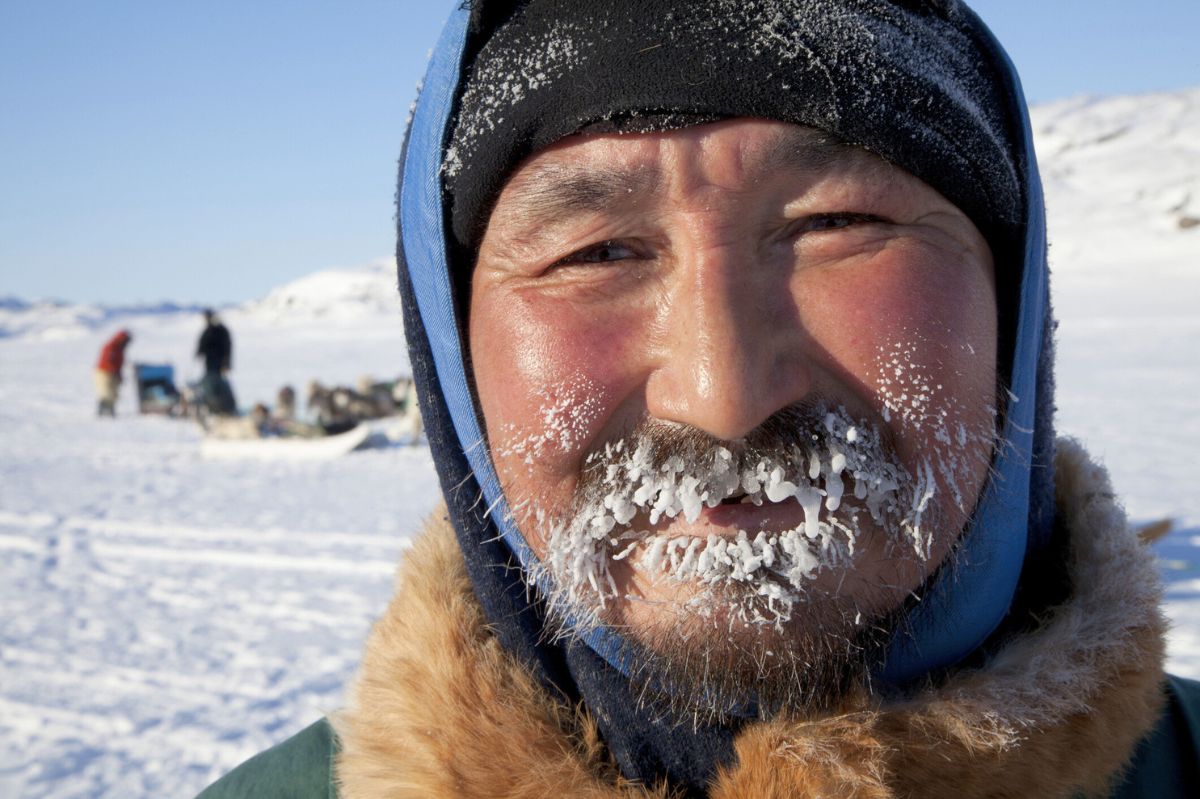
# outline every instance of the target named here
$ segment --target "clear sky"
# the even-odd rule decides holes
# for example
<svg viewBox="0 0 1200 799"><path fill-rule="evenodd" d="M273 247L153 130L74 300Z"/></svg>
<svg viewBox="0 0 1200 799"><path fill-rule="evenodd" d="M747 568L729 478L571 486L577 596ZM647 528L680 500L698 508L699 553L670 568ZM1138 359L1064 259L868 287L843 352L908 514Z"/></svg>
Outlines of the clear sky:
<svg viewBox="0 0 1200 799"><path fill-rule="evenodd" d="M114 303L174 301L220 303L260 297L273 286L321 269L357 265L392 253L395 168L405 119L429 51L453 0L0 0L0 295ZM1034 103L1080 94L1136 93L1200 85L1200 0L977 0L971 3L1009 48Z"/></svg>

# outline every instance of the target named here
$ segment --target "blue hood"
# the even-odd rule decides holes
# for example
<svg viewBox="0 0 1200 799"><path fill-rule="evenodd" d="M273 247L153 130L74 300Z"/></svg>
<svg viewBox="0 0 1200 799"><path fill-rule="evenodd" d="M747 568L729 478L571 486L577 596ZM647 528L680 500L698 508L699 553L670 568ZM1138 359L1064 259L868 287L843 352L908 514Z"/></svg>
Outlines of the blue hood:
<svg viewBox="0 0 1200 799"><path fill-rule="evenodd" d="M504 647L527 663L538 677L571 700L585 699L595 712L594 690L613 690L627 671L620 636L603 630L586 642L589 654L577 643L550 645L541 642L542 611L506 563L529 564L535 558L515 526L486 446L465 343L465 313L451 262L462 257L452 244L441 167L463 83L473 30L472 5L464 3L453 10L432 56L406 138L400 170L398 267L410 356L439 477L477 594ZM1024 248L1014 340L1010 343L1009 391L1003 419L1003 445L995 455L993 476L957 552L957 568L942 570L911 615L911 628L896 636L880 676L885 684L901 686L959 663L979 649L1008 615L1025 565L1045 547L1052 520L1052 378L1044 207L1027 110L1015 68L979 20L971 16L1008 80L1009 112L1023 138L1016 142L1024 184ZM576 659L594 655L610 666L601 677L582 675ZM629 772L613 733L605 736L628 778L653 777ZM703 745L718 760L729 736L721 734Z"/></svg>

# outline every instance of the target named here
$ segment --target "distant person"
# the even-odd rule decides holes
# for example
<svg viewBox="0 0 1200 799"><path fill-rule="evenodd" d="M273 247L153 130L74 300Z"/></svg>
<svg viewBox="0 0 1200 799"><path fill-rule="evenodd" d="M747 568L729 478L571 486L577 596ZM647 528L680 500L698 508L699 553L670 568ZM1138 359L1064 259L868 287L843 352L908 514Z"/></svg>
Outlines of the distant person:
<svg viewBox="0 0 1200 799"><path fill-rule="evenodd" d="M203 313L205 318L206 326L200 337L197 348L196 357L204 357L206 375L221 374L230 370L232 361L232 341L230 333L214 310L206 308Z"/></svg>
<svg viewBox="0 0 1200 799"><path fill-rule="evenodd" d="M287 421L295 420L296 414L296 396L294 388L290 385L285 385L279 389L277 396L277 401L274 416L277 419Z"/></svg>
<svg viewBox="0 0 1200 799"><path fill-rule="evenodd" d="M115 405L122 380L121 374L124 363L125 350L132 340L132 336L128 330L122 329L106 342L101 351L94 373L94 383L98 401L97 416L115 418Z"/></svg>
<svg viewBox="0 0 1200 799"><path fill-rule="evenodd" d="M198 341L196 357L204 359L205 373L202 383L203 403L211 412L224 415L236 413L236 403L231 386L225 374L231 370L232 356L232 340L229 331L213 309L205 309L204 314L206 326Z"/></svg>

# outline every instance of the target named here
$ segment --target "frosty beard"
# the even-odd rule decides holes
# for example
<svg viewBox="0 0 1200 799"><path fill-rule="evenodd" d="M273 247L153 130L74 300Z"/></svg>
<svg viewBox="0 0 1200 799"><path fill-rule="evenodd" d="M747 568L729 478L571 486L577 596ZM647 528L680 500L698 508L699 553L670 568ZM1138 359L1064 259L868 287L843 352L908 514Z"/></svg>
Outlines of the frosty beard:
<svg viewBox="0 0 1200 799"><path fill-rule="evenodd" d="M814 401L780 411L746 438L725 443L693 428L648 419L586 460L570 512L553 518L540 512L537 522L546 533L547 548L532 578L544 593L557 636L576 637L603 625L623 631L632 651L632 676L643 700L675 720L720 718L751 705L764 716L782 711L804 715L836 710L850 694L869 689L869 676L896 630L904 626L908 603L887 600L884 589L859 584L852 593L841 590L865 537L886 537L885 560L926 568L935 535L961 531L967 514L953 521L941 517L932 496L945 490L957 496L953 470L927 461L906 470L885 430L852 419L845 409ZM659 532L660 523L679 517L693 523L704 509L730 503L765 504L798 502L804 522L787 530L749 530L703 539ZM634 603L646 604L634 585L640 579L667 586L673 596L629 624L625 612Z"/></svg>

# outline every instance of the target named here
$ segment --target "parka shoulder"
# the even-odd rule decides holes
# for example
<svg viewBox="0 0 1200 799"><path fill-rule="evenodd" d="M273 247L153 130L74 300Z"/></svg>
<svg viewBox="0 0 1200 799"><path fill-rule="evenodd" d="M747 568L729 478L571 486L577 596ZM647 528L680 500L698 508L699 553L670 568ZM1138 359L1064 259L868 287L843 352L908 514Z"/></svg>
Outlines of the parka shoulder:
<svg viewBox="0 0 1200 799"><path fill-rule="evenodd" d="M322 719L283 742L251 758L200 793L196 799L335 799L337 791L333 781L333 763L339 748L338 739L327 719Z"/></svg>
<svg viewBox="0 0 1200 799"><path fill-rule="evenodd" d="M1168 675L1165 686L1166 701L1163 712L1155 726L1138 745L1126 776L1113 795L1113 799L1171 799L1195 796L1196 787L1200 785L1200 682Z"/></svg>

